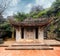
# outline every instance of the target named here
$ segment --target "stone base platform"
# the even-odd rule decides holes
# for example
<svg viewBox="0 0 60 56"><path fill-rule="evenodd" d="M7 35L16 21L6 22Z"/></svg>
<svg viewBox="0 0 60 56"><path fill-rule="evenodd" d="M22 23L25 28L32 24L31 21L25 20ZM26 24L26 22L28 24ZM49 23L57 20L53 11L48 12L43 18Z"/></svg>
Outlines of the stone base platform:
<svg viewBox="0 0 60 56"><path fill-rule="evenodd" d="M43 40L42 42L42 39L39 43L39 41L34 41L36 42L31 41L27 42L29 41L26 41L22 42L24 41L19 42L13 41L8 41L3 44L3 45L7 45L9 46L4 49L6 50L28 50L26 49L30 50L34 50L32 49L36 50L34 49L39 50L49 50L54 48L52 47L60 47L60 42L55 40Z"/></svg>
<svg viewBox="0 0 60 56"><path fill-rule="evenodd" d="M34 40L30 39L22 39L18 41L15 42L25 43L29 42L27 43L34 43L37 42L35 43L39 42L41 43L45 40L41 39L40 40L38 39L32 39Z"/></svg>

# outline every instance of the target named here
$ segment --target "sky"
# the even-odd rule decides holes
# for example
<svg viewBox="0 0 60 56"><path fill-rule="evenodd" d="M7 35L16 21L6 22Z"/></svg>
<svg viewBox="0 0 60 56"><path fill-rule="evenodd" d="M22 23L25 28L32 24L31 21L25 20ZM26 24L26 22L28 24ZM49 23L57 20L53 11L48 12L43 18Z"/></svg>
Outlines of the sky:
<svg viewBox="0 0 60 56"><path fill-rule="evenodd" d="M4 17L11 16L16 13L18 12L22 12L29 13L33 5L34 6L39 5L44 7L42 8L49 8L51 5L55 0L12 0L10 4L8 9L5 11L4 16Z"/></svg>

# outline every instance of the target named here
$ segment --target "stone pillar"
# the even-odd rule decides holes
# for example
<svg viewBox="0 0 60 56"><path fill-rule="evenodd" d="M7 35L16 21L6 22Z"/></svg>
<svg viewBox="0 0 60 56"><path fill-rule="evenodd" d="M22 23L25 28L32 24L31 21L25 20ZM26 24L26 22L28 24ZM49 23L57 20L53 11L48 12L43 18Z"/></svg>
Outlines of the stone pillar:
<svg viewBox="0 0 60 56"><path fill-rule="evenodd" d="M12 29L12 39L14 39L14 26Z"/></svg>
<svg viewBox="0 0 60 56"><path fill-rule="evenodd" d="M16 30L16 42L19 42L21 39L21 28L17 29Z"/></svg>
<svg viewBox="0 0 60 56"><path fill-rule="evenodd" d="M44 38L44 30L40 28L38 30L38 38L39 40L43 40Z"/></svg>

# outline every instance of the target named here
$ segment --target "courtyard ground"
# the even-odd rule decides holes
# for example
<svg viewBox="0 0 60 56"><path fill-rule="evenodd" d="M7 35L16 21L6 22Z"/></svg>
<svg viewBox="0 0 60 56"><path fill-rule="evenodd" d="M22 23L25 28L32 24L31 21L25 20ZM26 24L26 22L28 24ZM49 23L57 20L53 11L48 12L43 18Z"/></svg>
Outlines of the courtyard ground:
<svg viewBox="0 0 60 56"><path fill-rule="evenodd" d="M1 47L0 45L0 56L60 56L60 45L58 46L52 46L53 50L36 50L38 49L35 50L31 50L33 49L29 50L7 50L5 49L11 47L12 44L17 45L22 45L20 44L25 45L25 43L15 43L15 41L8 41L3 44L4 45L9 45L9 47ZM43 43L40 43L37 45L45 43L44 44L52 45L50 44L54 45L52 44L56 45L54 44L60 44L60 42L55 40L44 40ZM35 43L30 43L33 44ZM26 44L27 46L27 43ZM37 44L37 43L36 42L36 44ZM17 47L18 49L18 46ZM13 46L13 48L14 48L14 47Z"/></svg>
<svg viewBox="0 0 60 56"><path fill-rule="evenodd" d="M53 47L56 49L52 50L5 50L5 47L0 47L0 56L60 56L60 47Z"/></svg>

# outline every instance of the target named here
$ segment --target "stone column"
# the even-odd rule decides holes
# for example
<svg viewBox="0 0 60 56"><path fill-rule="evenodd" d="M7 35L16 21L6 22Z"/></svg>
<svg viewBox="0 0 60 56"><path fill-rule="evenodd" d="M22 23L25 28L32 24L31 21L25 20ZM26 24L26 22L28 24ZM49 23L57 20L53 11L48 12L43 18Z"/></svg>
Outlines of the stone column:
<svg viewBox="0 0 60 56"><path fill-rule="evenodd" d="M14 39L14 26L12 29L12 39Z"/></svg>
<svg viewBox="0 0 60 56"><path fill-rule="evenodd" d="M20 42L21 38L21 28L17 29L16 30L16 42Z"/></svg>
<svg viewBox="0 0 60 56"><path fill-rule="evenodd" d="M40 41L44 39L44 30L39 27L38 32L38 38Z"/></svg>

